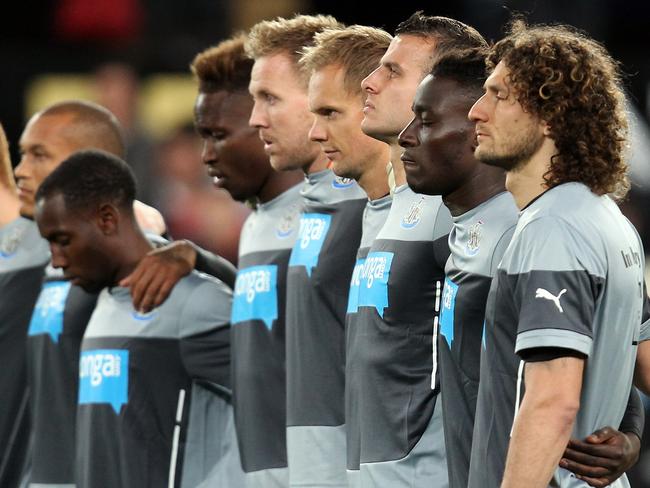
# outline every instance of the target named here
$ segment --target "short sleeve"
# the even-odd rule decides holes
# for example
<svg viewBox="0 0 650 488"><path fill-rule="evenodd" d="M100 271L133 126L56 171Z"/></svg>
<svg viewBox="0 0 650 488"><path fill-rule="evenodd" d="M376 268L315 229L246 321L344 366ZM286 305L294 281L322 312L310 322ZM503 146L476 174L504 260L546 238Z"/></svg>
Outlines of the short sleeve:
<svg viewBox="0 0 650 488"><path fill-rule="evenodd" d="M183 362L188 373L192 378L215 384L230 389L230 326L229 322L232 297L228 288L221 282L205 275L191 275L190 290L181 317L179 326L180 340L180 350Z"/></svg>
<svg viewBox="0 0 650 488"><path fill-rule="evenodd" d="M591 351L595 308L604 282L603 273L604 265L599 261L598 254L584 244L587 239L561 220L547 217L530 222L517 236L508 265L508 273L512 281L515 298L519 305L518 329L515 351L519 353L534 348L561 348L576 351L589 357Z"/></svg>

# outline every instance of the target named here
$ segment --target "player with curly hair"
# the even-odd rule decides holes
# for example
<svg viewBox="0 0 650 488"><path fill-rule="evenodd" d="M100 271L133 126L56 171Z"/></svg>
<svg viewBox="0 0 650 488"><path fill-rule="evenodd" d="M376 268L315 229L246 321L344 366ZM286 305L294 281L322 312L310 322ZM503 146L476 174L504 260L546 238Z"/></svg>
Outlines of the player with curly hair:
<svg viewBox="0 0 650 488"><path fill-rule="evenodd" d="M474 154L481 162L506 169L506 184L521 212L512 240L501 261L488 296L481 373L470 468L469 487L512 487L581 486L583 482L557 464L570 436L582 438L601 425L619 425L632 382L643 303L643 249L639 236L612 199L624 197L628 185L623 150L627 135L618 65L600 44L580 33L563 26L528 26L515 20L509 35L490 49L485 93L473 106L468 116L476 123L477 147ZM611 486L629 486L624 476Z"/></svg>

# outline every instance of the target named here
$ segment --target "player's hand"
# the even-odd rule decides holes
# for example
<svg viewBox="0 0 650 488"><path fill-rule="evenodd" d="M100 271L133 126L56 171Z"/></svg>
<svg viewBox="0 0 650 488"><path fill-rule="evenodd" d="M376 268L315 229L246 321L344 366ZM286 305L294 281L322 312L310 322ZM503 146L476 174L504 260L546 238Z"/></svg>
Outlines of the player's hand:
<svg viewBox="0 0 650 488"><path fill-rule="evenodd" d="M164 302L173 288L180 279L190 273L194 268L196 260L196 250L186 241L178 241L151 251L143 258L131 274L120 281L119 285L130 288L134 309L141 312L146 313Z"/></svg>
<svg viewBox="0 0 650 488"><path fill-rule="evenodd" d="M635 434L619 432L611 427L604 427L594 432L583 440L571 439L560 462L560 466L573 472L580 479L592 486L598 488L607 486L617 479L638 460L640 448L640 440Z"/></svg>
<svg viewBox="0 0 650 488"><path fill-rule="evenodd" d="M137 222L142 230L157 235L162 235L166 230L166 225L161 213L156 209L137 200L135 200L133 206L134 214Z"/></svg>

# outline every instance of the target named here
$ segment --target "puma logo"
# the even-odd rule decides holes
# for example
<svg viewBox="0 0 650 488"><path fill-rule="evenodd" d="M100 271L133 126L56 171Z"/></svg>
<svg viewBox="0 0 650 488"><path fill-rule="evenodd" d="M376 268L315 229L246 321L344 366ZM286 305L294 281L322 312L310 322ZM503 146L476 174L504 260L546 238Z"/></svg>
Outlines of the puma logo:
<svg viewBox="0 0 650 488"><path fill-rule="evenodd" d="M547 290L543 288L537 288L535 298L543 298L552 301L557 307L561 314L563 313L563 309L560 303L560 297L568 290L562 289L556 297Z"/></svg>

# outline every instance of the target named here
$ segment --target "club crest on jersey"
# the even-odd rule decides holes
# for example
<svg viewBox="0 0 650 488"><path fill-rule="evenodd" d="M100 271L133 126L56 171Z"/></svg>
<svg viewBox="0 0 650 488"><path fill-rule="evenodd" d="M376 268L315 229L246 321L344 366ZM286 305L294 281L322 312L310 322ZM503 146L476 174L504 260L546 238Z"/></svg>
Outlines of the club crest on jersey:
<svg viewBox="0 0 650 488"><path fill-rule="evenodd" d="M351 178L347 178L336 176L335 177L332 181L332 187L336 189L342 189L351 187L354 184L355 180Z"/></svg>
<svg viewBox="0 0 650 488"><path fill-rule="evenodd" d="M154 319L158 314L157 309L156 311L155 309L148 312L140 312L134 309L131 313L131 317L137 321L142 322L148 322Z"/></svg>
<svg viewBox="0 0 650 488"><path fill-rule="evenodd" d="M479 251L482 234L482 229L483 221L479 220L469 228L468 235L468 239L466 245L466 254L471 256L475 255Z"/></svg>
<svg viewBox="0 0 650 488"><path fill-rule="evenodd" d="M388 283L392 262L394 255L392 252L371 252L368 255L360 272L358 302L358 306L369 306L374 307L383 319L384 311L388 306Z"/></svg>
<svg viewBox="0 0 650 488"><path fill-rule="evenodd" d="M25 228L19 227L10 230L0 241L0 258L7 259L11 257L16 253L17 249L25 231Z"/></svg>
<svg viewBox="0 0 650 488"><path fill-rule="evenodd" d="M442 294L442 306L440 312L440 330L451 349L454 337L454 314L456 298L459 286L448 278L446 278Z"/></svg>
<svg viewBox="0 0 650 488"><path fill-rule="evenodd" d="M83 351L80 356L79 383L79 404L109 404L118 415L122 406L128 402L129 351L117 349L103 349L99 350Z"/></svg>
<svg viewBox="0 0 650 488"><path fill-rule="evenodd" d="M361 278L361 274L363 270L365 262L365 259L358 259L354 267L350 284L347 310L346 313L356 313L358 310L360 282Z"/></svg>
<svg viewBox="0 0 650 488"><path fill-rule="evenodd" d="M275 230L276 237L280 239L285 239L291 236L294 232L297 226L299 217L299 209L298 205L292 205L288 210L286 214L282 217Z"/></svg>
<svg viewBox="0 0 650 488"><path fill-rule="evenodd" d="M320 253L331 223L331 215L327 214L309 213L304 213L300 220L300 226L297 240L292 250L289 262L289 266L304 266L309 277L313 269L317 265Z"/></svg>
<svg viewBox="0 0 650 488"><path fill-rule="evenodd" d="M63 330L63 318L65 305L71 285L68 281L52 281L44 284L40 293L36 304L33 311L28 331L28 336L34 336L44 334L48 334L54 343L58 343L59 337Z"/></svg>
<svg viewBox="0 0 650 488"><path fill-rule="evenodd" d="M232 325L251 320L260 320L265 323L266 327L270 330L278 316L277 293L277 265L260 265L242 269L238 272L234 291L231 321Z"/></svg>
<svg viewBox="0 0 650 488"><path fill-rule="evenodd" d="M404 216L400 224L401 228L410 229L416 227L419 223L421 221L422 209L424 202L424 197L421 197L418 201L413 203L410 207L408 211Z"/></svg>

